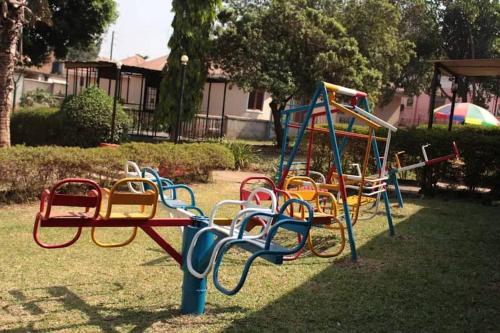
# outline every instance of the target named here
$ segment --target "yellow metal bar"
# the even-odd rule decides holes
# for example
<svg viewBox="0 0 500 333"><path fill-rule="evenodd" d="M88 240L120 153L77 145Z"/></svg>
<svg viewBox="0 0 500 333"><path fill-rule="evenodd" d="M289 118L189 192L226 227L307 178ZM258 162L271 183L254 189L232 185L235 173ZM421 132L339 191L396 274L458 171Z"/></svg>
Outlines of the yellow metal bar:
<svg viewBox="0 0 500 333"><path fill-rule="evenodd" d="M349 109L342 105L334 101L331 101L331 104L343 112L345 112L360 120L364 122L370 127L374 129L379 129L381 126L372 121L365 117L359 114L354 111Z"/></svg>

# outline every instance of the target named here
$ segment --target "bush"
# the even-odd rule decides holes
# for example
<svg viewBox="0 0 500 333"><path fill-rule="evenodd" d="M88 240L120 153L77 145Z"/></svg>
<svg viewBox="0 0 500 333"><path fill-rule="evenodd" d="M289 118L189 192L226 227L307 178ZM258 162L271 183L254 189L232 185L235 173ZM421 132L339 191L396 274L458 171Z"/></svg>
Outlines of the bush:
<svg viewBox="0 0 500 333"><path fill-rule="evenodd" d="M57 108L40 107L38 108L33 108L21 109L11 115L11 139L13 144L23 144L31 146L58 144L60 139L65 136L60 135L62 121Z"/></svg>
<svg viewBox="0 0 500 333"><path fill-rule="evenodd" d="M62 108L62 116L64 127L65 144L70 146L91 147L98 145L101 142L119 142L126 136L130 123L130 119L121 106L117 104L115 123L115 130L114 137L111 139L111 131L113 107L113 98L97 87L90 87L79 95L69 97L64 102Z"/></svg>
<svg viewBox="0 0 500 333"><path fill-rule="evenodd" d="M58 107L60 104L59 100L50 93L42 89L38 88L36 90L27 93L21 97L20 103L21 107Z"/></svg>
<svg viewBox="0 0 500 333"><path fill-rule="evenodd" d="M43 147L36 147L14 146L10 148L0 150L0 202L24 202L38 197L43 189L49 188L58 180L71 177L82 177L95 180L102 186L110 186L115 180L123 177L124 164L129 159L137 162L142 166L159 167L162 175L178 182L201 181L207 181L210 170L230 168L234 168L234 159L230 151L220 144L210 144L206 143L174 145L170 143L155 144L137 143L121 145L117 149L109 148L75 148L47 146Z"/></svg>
<svg viewBox="0 0 500 333"><path fill-rule="evenodd" d="M408 165L423 161L421 146L428 143L432 145L428 149L428 158L433 158L451 154L451 142L456 141L462 157L463 165L454 165L450 163L443 163L429 167L415 169L417 180L424 191L433 191L440 180L452 184L464 184L472 191L479 187L491 188L493 195L500 195L500 129L471 126L457 126L450 133L445 126L435 126L431 131L426 128L406 129L399 129L392 137L389 161L394 162L394 153L400 151L406 152L402 157L402 165ZM331 157L331 151L327 135L315 135L312 163L312 169L326 173ZM349 139L343 155L343 168L350 169L349 163L361 163L366 146L366 140ZM366 128L355 127L355 132L367 134ZM307 150L306 138L301 147L303 153ZM377 135L385 137L386 134L381 131ZM382 155L383 144L378 147Z"/></svg>

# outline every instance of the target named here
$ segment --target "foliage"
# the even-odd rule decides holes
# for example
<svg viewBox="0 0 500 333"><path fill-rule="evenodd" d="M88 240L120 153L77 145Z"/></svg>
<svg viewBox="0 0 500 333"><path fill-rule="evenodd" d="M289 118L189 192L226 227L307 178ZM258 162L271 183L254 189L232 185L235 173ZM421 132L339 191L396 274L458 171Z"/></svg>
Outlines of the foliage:
<svg viewBox="0 0 500 333"><path fill-rule="evenodd" d="M103 186L110 186L113 181L123 177L122 172L126 160L134 160L142 166L151 166L160 169L162 175L180 182L195 181L207 181L210 170L230 168L234 168L234 159L230 151L222 145L216 144L194 144L174 145L170 143L157 144L135 143L121 145L117 148L91 148L87 149L58 147L53 146L35 147L16 146L6 149L0 150L0 202L14 201L18 202L36 198L44 188L48 188L58 180L71 177L82 177L95 180Z"/></svg>
<svg viewBox="0 0 500 333"><path fill-rule="evenodd" d="M403 15L400 28L404 35L416 44L415 55L408 64L397 82L410 94L418 94L429 86L432 67L428 61L432 59L466 59L497 58L500 54L500 3L495 0L419 0L415 1L403 0L398 0L397 3ZM493 79L483 78L484 79L464 80L459 80L459 95L466 102L467 94L472 86L473 102L483 104L497 88Z"/></svg>
<svg viewBox="0 0 500 333"><path fill-rule="evenodd" d="M26 26L23 32L24 52L31 60L32 64L40 64L44 62L52 51L57 59L65 58L71 48L84 49L97 43L110 24L114 22L118 15L115 0L48 0L51 17L50 22L44 21L38 21L32 26Z"/></svg>
<svg viewBox="0 0 500 333"><path fill-rule="evenodd" d="M100 38L85 46L78 45L73 47L68 48L68 51L66 56L66 60L71 61L95 61L98 57L101 47L102 43L102 39Z"/></svg>
<svg viewBox="0 0 500 333"><path fill-rule="evenodd" d="M405 150L405 154L400 157L403 166L423 161L421 146L428 143L432 145L427 149L429 158L444 156L452 153L451 143L455 141L459 148L463 164L455 164L446 162L430 167L416 169L417 179L424 192L434 192L437 182L442 181L455 185L464 183L472 192L479 187L490 188L493 195L500 195L500 129L470 126L456 127L450 133L445 126L437 126L430 130L426 128L406 129L399 129L393 136L391 141L390 162L394 163L394 153ZM331 158L331 151L327 135L315 136L313 150L312 169L321 172L326 172ZM343 168L349 171L351 163L361 163L366 146L364 140L350 140L344 152L343 159ZM366 134L366 127L355 127L354 132ZM304 143L302 149L306 149L306 143ZM386 136L382 132L377 135ZM384 146L380 144L379 150Z"/></svg>
<svg viewBox="0 0 500 333"><path fill-rule="evenodd" d="M387 1L383 1L383 6L378 9L379 2L375 1L350 2L345 8L321 1L295 0L291 1L277 0L264 1L257 3L243 1L232 1L219 15L220 25L217 42L217 61L229 73L237 84L246 90L263 89L271 93L272 101L270 105L273 115L278 144L281 144L282 130L280 123L280 113L291 98L299 100L310 97L316 81L322 80L367 91L370 95L375 103L383 85L398 75L408 58L407 52L412 44L401 38L397 32L397 27L400 17L394 6ZM382 35L374 39L370 24L376 24L376 32ZM369 18L368 12L377 8L380 14ZM365 30L352 21L364 24L369 20Z"/></svg>
<svg viewBox="0 0 500 333"><path fill-rule="evenodd" d="M214 23L216 11L222 0L209 0L205 1L189 0L173 0L172 9L175 14L172 25L173 33L168 44L170 51L168 62L165 66L164 73L160 88L160 97L158 109L155 113L156 121L160 126L167 126L175 124L177 119L179 98L181 87L181 81L182 65L180 61L181 56L185 54L189 57L189 61L185 68L186 76L183 105L182 119L190 119L196 112L200 110L207 73L207 61L212 44L210 38L210 32Z"/></svg>
<svg viewBox="0 0 500 333"><path fill-rule="evenodd" d="M386 0L366 0L362 1L354 0L346 1L345 7L338 15L340 21L346 27L348 34L356 39L360 52L368 61L368 67L372 68L380 73L382 85L380 91L375 91L371 93L382 93L382 104L388 103L392 98L397 87L395 83L402 74L404 68L408 63L414 54L413 50L415 46L414 42L410 41L400 28L401 22L401 14L397 6L390 1Z"/></svg>
<svg viewBox="0 0 500 333"><path fill-rule="evenodd" d="M61 140L65 138L65 135L61 135L62 123L60 115L57 108L41 107L36 108L30 108L20 109L12 115L10 127L11 125L12 144L24 144L30 146L34 146L56 144L62 144Z"/></svg>
<svg viewBox="0 0 500 333"><path fill-rule="evenodd" d="M22 96L19 104L23 107L40 107L38 106L47 107L55 107L59 106L59 100L47 91L39 88L38 87L35 91L31 91Z"/></svg>
<svg viewBox="0 0 500 333"><path fill-rule="evenodd" d="M114 137L111 137L113 106L113 98L97 87L90 87L84 91L79 95L71 96L63 103L62 110L62 116L64 127L64 132L66 137L65 143L72 146L91 147L103 142L119 142L126 136L130 123L130 119L119 103L116 108L115 130Z"/></svg>

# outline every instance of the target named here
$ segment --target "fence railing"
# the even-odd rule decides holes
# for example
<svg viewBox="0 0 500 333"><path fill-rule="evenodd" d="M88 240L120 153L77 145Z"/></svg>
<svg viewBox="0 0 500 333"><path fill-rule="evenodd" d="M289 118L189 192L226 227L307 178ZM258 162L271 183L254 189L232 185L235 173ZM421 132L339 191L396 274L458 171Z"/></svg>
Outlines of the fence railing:
<svg viewBox="0 0 500 333"><path fill-rule="evenodd" d="M208 118L196 115L193 119L183 122L181 126L181 131L180 135L182 139L187 140L197 140L214 139L223 136L222 127L222 118L208 117Z"/></svg>

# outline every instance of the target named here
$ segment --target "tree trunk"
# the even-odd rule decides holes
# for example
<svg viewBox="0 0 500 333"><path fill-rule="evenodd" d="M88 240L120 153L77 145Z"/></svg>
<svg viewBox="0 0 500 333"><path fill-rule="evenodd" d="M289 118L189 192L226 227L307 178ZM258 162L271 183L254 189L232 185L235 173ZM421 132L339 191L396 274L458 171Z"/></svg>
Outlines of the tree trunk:
<svg viewBox="0 0 500 333"><path fill-rule="evenodd" d="M283 140L283 129L281 123L281 112L283 108L284 107L279 107L278 102L277 104L274 100L269 104L270 106L273 118L274 128L278 148L281 148Z"/></svg>
<svg viewBox="0 0 500 333"><path fill-rule="evenodd" d="M13 78L16 60L16 51L20 33L23 23L23 7L14 8L10 6L8 11L8 15L6 19L2 20L3 25L0 28L0 147L10 147L10 114L11 108L9 96L14 87L14 82Z"/></svg>

